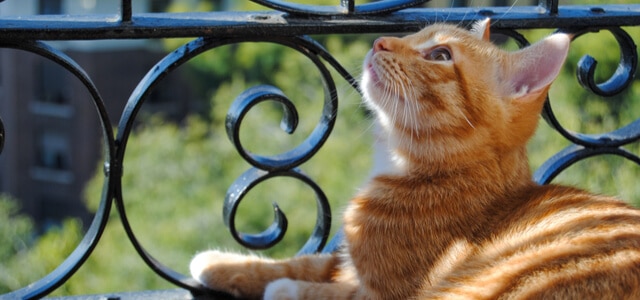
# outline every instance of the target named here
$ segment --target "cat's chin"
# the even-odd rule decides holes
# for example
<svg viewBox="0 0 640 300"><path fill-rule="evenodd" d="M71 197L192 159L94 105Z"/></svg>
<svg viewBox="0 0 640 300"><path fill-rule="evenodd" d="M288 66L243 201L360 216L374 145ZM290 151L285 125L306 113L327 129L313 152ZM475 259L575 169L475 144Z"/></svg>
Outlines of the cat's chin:
<svg viewBox="0 0 640 300"><path fill-rule="evenodd" d="M365 71L368 75L370 79L370 81L374 84L378 84L380 83L380 79L374 68L372 63L368 63L365 67Z"/></svg>
<svg viewBox="0 0 640 300"><path fill-rule="evenodd" d="M365 69L363 74L362 87L367 91L369 95L374 96L381 92L385 90L385 85L380 79L380 78L374 69L373 65L369 63L365 65Z"/></svg>
<svg viewBox="0 0 640 300"><path fill-rule="evenodd" d="M365 101L370 105L372 109L386 113L401 113L406 99L401 95L397 94L382 81L379 78L373 70L365 70L362 78L361 85Z"/></svg>
<svg viewBox="0 0 640 300"><path fill-rule="evenodd" d="M377 89L381 91L384 90L384 84L376 71L372 61L371 60L373 52L369 51L365 58L363 66L363 77L361 83L363 88L371 93L373 89Z"/></svg>

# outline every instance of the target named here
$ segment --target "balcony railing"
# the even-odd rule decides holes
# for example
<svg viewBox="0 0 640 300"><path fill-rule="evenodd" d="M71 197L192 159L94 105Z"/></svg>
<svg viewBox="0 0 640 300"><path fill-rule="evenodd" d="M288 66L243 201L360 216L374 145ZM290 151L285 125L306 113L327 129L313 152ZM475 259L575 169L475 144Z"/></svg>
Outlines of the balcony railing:
<svg viewBox="0 0 640 300"><path fill-rule="evenodd" d="M595 80L596 60L586 55L577 66L577 80L586 89L600 96L619 95L633 83L638 62L638 54L634 39L625 29L640 25L640 4L559 5L558 1L542 0L536 5L515 6L430 8L427 0L388 0L360 4L353 0L341 0L334 6L316 6L284 1L251 0L263 6L262 11L224 11L173 13L138 13L133 10L132 0L122 0L118 15L36 15L0 18L0 47L30 52L47 59L65 69L82 83L92 98L102 130L104 165L104 179L101 203L81 243L53 272L23 288L1 296L2 299L35 298L46 296L66 282L84 263L98 244L112 209L116 210L131 242L144 262L159 276L176 286L176 291L124 294L117 297L169 298L179 296L226 297L206 290L189 277L170 268L146 251L129 222L121 182L124 170L126 146L142 105L157 85L180 66L209 50L225 45L256 41L279 44L304 54L320 73L325 94L320 121L305 141L295 148L280 154L269 156L257 155L246 149L239 138L240 126L245 116L254 105L265 100L276 101L284 106L283 129L293 131L298 120L295 105L277 87L266 85L250 88L238 96L229 109L226 124L227 135L239 154L251 167L229 187L224 209L224 220L234 238L248 248L265 248L277 243L285 232L287 220L276 206L274 223L264 232L256 235L245 234L235 229L235 214L240 201L251 188L272 177L293 177L311 187L317 199L318 213L315 229L300 253L334 250L341 235L330 237L331 212L324 191L311 179L297 168L316 154L330 135L336 121L338 100L335 78L346 81L356 92L358 88L356 77L335 59L314 37L337 34L392 34L416 31L428 24L441 21L464 25L489 17L493 20L493 31L514 39L522 47L529 43L518 30L543 28L575 33L575 38L600 31L609 31L618 42L618 49L607 50L620 53L619 63L615 72L606 80ZM179 38L195 38L170 52L148 71L131 94L121 115L108 114L101 93L83 67L55 46L55 41L86 40L129 40ZM546 161L534 174L535 181L547 184L561 172L577 162L596 155L610 154L622 157L640 166L640 156L624 148L640 139L640 118L611 132L592 134L572 132L562 125L551 106L547 104L543 113L545 121L566 139L569 145ZM5 141L5 126L0 121L0 150ZM116 132L110 124L118 124Z"/></svg>

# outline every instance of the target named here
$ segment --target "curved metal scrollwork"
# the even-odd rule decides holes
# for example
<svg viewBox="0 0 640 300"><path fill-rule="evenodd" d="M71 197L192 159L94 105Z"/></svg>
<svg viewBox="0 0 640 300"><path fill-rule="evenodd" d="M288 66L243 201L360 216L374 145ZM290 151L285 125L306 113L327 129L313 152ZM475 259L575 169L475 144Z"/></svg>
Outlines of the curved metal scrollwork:
<svg viewBox="0 0 640 300"><path fill-rule="evenodd" d="M629 86L633 80L638 61L638 55L635 43L628 33L622 29L617 27L613 28L604 28L612 33L619 45L620 53L620 60L617 69L609 79L602 83L596 83L594 77L597 62L592 56L586 55L582 57L578 64L577 76L580 83L583 87L600 96L612 96L618 94ZM588 30L582 30L574 33L574 39L587 32L593 32L593 28Z"/></svg>
<svg viewBox="0 0 640 300"><path fill-rule="evenodd" d="M80 243L68 257L53 271L38 281L23 288L1 296L2 299L29 299L43 297L61 285L74 274L89 256L97 244L107 223L112 203L112 197L113 185L108 172L110 164L113 160L114 147L113 133L104 103L96 87L84 70L73 60L62 52L42 42L36 41L14 41L0 40L0 48L12 48L30 52L39 55L52 61L64 68L77 78L89 92L97 111L103 134L105 157L105 178L101 200L92 222ZM4 142L4 125L2 127L0 140Z"/></svg>
<svg viewBox="0 0 640 300"><path fill-rule="evenodd" d="M286 12L295 15L325 15L348 14L359 14L363 15L384 14L419 5L431 1L429 0L393 0L381 1L358 5L355 4L355 0L342 0L339 6L325 6L298 4L285 1L271 0L251 0L251 1L274 9L280 11Z"/></svg>
<svg viewBox="0 0 640 300"><path fill-rule="evenodd" d="M301 249L297 254L308 254L320 251L325 244L328 238L331 225L331 216L329 203L327 197L319 186L311 179L297 169L281 171L268 172L254 168L251 168L244 173L232 184L228 190L223 209L224 222L229 228L233 237L241 244L246 247L253 249L266 249L276 244L283 238L287 228L287 219L276 203L273 204L274 208L274 222L268 229L261 233L252 235L243 233L237 231L234 220L238 206L245 195L256 185L270 178L286 176L298 179L311 187L314 191L316 195L317 211L317 217L315 229L305 245Z"/></svg>
<svg viewBox="0 0 640 300"><path fill-rule="evenodd" d="M575 163L594 156L609 154L619 156L631 160L640 166L640 158L636 155L622 148L614 147L600 147L592 148L573 144L567 147L550 158L535 172L533 178L535 182L542 184L548 184L558 175L566 169Z"/></svg>
<svg viewBox="0 0 640 300"><path fill-rule="evenodd" d="M300 165L309 159L317 152L327 139L334 125L337 112L337 95L335 85L329 72L316 55L321 53L326 58L330 58L327 52L319 45L306 37L298 40L298 43L287 45L306 55L315 65L321 73L325 96L323 112L319 122L307 139L295 148L284 153L268 157L253 154L249 152L242 146L239 135L241 122L246 113L254 106L263 101L269 100L276 101L282 104L284 111L281 127L288 133L292 133L297 126L298 118L295 106L278 88L263 85L248 89L235 100L229 109L226 120L227 135L243 158L257 169L251 169L246 172L229 188L223 210L224 219L234 238L243 245L250 248L261 249L270 247L282 239L286 230L286 217L275 203L274 206L275 219L273 224L265 231L257 235L249 235L237 232L235 225L236 210L246 190L266 179L275 176L288 176L300 179L313 188L316 194L318 212L315 229L312 235L299 253L311 253L320 251L325 244L328 237L331 225L331 213L328 200L320 188L310 179L294 168ZM339 72L353 85L357 87L354 79L340 67ZM339 66L335 60L327 59L332 65Z"/></svg>
<svg viewBox="0 0 640 300"><path fill-rule="evenodd" d="M295 50L309 58L320 71L325 93L324 106L320 120L308 138L297 147L285 153L273 156L263 156L251 153L243 148L239 135L239 129L243 118L250 108L260 102L269 100L281 103L285 112L282 125L286 132L293 132L297 125L297 113L294 105L280 90L271 86L258 86L245 91L232 103L227 116L226 124L228 136L242 157L255 167L247 171L229 188L225 202L223 217L233 236L240 243L251 248L266 248L278 242L286 230L286 216L275 206L275 221L265 232L255 235L249 235L238 232L235 228L235 215L236 209L243 197L253 186L272 177L283 176L295 178L310 186L316 194L318 215L314 232L299 253L310 253L319 251L325 244L330 231L331 215L328 200L320 188L296 167L310 159L326 141L334 125L337 111L337 91L331 75L320 58L331 65L353 86L357 87L355 81L323 47L310 38L293 36L295 37L248 38L228 38L224 39L200 38L186 44L168 55L154 66L141 81L132 94L126 106L118 128L116 159L123 163L128 137L132 130L135 118L146 98L157 83L167 75L186 62L206 51L220 46L243 42L268 42L280 44ZM115 202L127 235L142 258L155 272L170 282L197 293L201 289L200 285L188 276L183 275L164 265L147 252L136 237L127 218L121 186L118 185L115 194Z"/></svg>
<svg viewBox="0 0 640 300"><path fill-rule="evenodd" d="M115 156L117 160L123 163L128 138L132 130L135 119L145 100L157 83L166 76L187 61L207 50L230 43L231 41L199 38L184 45L166 56L151 69L139 83L132 93L126 105L118 127L118 131L116 139L118 145ZM165 279L180 287L185 288L197 294L201 289L200 284L191 278L180 273L166 266L152 256L141 244L135 234L129 222L124 203L124 198L121 184L119 181L114 196L117 209L128 237L136 250L143 260L152 270Z"/></svg>
<svg viewBox="0 0 640 300"><path fill-rule="evenodd" d="M285 153L269 157L254 154L248 151L243 147L239 136L241 121L250 108L262 101L269 100L276 101L282 104L284 112L284 116L281 123L282 129L289 133L293 133L297 126L298 120L298 115L294 105L279 89L269 86L258 86L247 90L243 93L234 101L229 110L226 119L226 124L227 134L230 140L244 159L252 165L260 169L272 171L281 170L287 170L299 165L312 157L327 138L334 124L337 107L335 101L335 87L331 86L327 87L329 93L326 100L322 118L307 140L294 149Z"/></svg>
<svg viewBox="0 0 640 300"><path fill-rule="evenodd" d="M563 127L557 119L549 101L546 101L543 111L543 116L548 124L573 144L556 154L544 163L534 174L534 181L541 183L548 183L565 169L577 162L596 155L609 154L620 156L630 160L640 165L640 157L620 147L640 140L640 118L618 129L609 132L597 134L587 134L572 132ZM623 30L619 28L604 28L613 34L617 41L620 49L620 61L616 70L612 76L602 84L595 83L594 74L597 63L594 58L588 55L583 56L578 63L577 76L579 82L586 89L600 96L612 96L620 93L630 85L634 77L638 61L636 46L632 38ZM562 29L558 31L572 34L574 40L583 34L599 31L592 28L576 30Z"/></svg>

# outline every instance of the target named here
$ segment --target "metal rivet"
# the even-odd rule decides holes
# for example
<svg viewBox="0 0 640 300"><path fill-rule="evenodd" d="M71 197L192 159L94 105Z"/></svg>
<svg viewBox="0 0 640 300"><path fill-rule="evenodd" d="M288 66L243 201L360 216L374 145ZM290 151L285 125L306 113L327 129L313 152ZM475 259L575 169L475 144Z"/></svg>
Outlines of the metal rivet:
<svg viewBox="0 0 640 300"><path fill-rule="evenodd" d="M261 21L268 20L270 17L266 15L256 15L252 17L254 18L253 19Z"/></svg>

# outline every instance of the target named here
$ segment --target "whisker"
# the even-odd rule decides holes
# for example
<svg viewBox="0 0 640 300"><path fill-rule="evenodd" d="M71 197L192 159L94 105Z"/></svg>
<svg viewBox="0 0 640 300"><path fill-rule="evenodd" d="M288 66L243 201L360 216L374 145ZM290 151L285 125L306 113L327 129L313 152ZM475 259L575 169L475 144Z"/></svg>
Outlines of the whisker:
<svg viewBox="0 0 640 300"><path fill-rule="evenodd" d="M471 128L475 129L475 127L467 117L463 115L463 116L466 121L470 126Z"/></svg>

